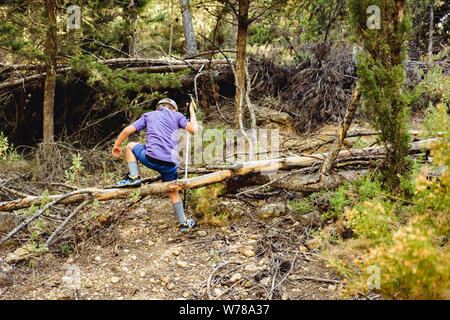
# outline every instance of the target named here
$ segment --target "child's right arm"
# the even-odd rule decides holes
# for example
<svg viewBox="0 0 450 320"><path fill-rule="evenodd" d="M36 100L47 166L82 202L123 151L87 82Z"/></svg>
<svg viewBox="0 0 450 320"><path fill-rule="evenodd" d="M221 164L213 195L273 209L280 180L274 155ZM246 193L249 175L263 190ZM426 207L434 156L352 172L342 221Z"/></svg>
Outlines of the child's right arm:
<svg viewBox="0 0 450 320"><path fill-rule="evenodd" d="M136 132L138 130L132 125L130 125L123 129L121 133L119 135L116 141L112 150L112 152L113 156L117 157L121 157L122 153L122 149L121 146L124 141L128 138L128 136Z"/></svg>
<svg viewBox="0 0 450 320"><path fill-rule="evenodd" d="M190 116L190 120L187 124L185 128L187 131L193 134L197 132L198 130L198 125L197 121L194 107L192 103L192 101L189 105Z"/></svg>

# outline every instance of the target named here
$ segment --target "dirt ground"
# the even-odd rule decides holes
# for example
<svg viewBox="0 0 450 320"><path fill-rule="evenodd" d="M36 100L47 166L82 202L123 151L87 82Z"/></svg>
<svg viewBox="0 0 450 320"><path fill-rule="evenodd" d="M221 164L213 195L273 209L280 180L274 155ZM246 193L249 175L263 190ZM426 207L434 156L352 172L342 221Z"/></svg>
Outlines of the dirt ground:
<svg viewBox="0 0 450 320"><path fill-rule="evenodd" d="M314 250L306 246L310 230L302 226L294 214L289 212L278 217L263 219L256 216L254 207L243 208L242 216L223 226L198 225L189 233L182 233L177 229L176 220L169 201L166 197L147 197L119 221L98 232L78 246L76 250L64 257L58 249L14 266L14 285L0 289L0 299L267 299L339 299L340 278L320 258Z"/></svg>
<svg viewBox="0 0 450 320"><path fill-rule="evenodd" d="M164 299L266 299L287 300L342 299L343 280L321 255L321 251L313 237L314 232L324 226L324 222L306 225L299 215L289 209L287 205L288 191L281 191L276 196L262 200L247 199L243 202L222 197L223 204L236 211L238 217L219 225L212 225L199 222L189 233L182 233L178 229L173 209L167 196L147 196L129 209L131 200L116 200L101 202L99 211L122 211L121 217L114 222L101 227L87 237L73 240L70 252L64 252L58 244L47 253L13 265L13 284L0 289L0 299ZM279 204L285 207L282 213L263 218L258 213L259 209L269 204ZM293 135L289 133L282 136L283 147L308 145L308 141L289 140ZM335 132L335 125L323 126L321 132ZM11 250L5 248L0 254L0 259L4 259ZM350 148L359 138L353 138L343 148ZM367 124L357 124L351 128L368 129ZM313 151L326 153L328 146ZM191 208L186 216L194 215ZM366 144L372 143L372 137Z"/></svg>

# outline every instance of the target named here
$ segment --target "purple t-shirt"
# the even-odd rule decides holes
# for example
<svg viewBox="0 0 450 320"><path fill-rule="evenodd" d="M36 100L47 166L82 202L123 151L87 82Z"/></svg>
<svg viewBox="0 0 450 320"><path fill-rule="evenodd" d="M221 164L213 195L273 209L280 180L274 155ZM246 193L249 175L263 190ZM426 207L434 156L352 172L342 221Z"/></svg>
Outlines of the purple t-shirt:
<svg viewBox="0 0 450 320"><path fill-rule="evenodd" d="M151 157L160 160L175 163L178 155L178 129L183 128L184 129L189 121L184 115L179 112L167 109L163 107L158 110L146 113L145 113L136 121L132 125L136 128L138 132L145 128L146 128L146 154Z"/></svg>

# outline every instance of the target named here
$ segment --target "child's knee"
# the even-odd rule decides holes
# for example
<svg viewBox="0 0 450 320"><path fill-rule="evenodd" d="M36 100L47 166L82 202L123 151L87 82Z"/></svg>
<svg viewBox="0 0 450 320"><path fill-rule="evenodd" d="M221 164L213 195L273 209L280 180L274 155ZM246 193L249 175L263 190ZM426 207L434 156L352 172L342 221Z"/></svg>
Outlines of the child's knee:
<svg viewBox="0 0 450 320"><path fill-rule="evenodd" d="M131 142L127 144L126 148L130 151L132 151L132 149L138 144L134 142Z"/></svg>

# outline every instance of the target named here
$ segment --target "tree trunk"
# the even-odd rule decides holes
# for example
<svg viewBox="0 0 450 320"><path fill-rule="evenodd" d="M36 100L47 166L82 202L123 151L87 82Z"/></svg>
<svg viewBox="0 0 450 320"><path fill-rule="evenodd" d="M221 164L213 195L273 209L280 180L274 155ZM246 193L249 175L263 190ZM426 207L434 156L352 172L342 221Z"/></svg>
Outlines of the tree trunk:
<svg viewBox="0 0 450 320"><path fill-rule="evenodd" d="M197 47L195 35L193 25L192 16L191 14L189 0L180 0L180 4L182 13L182 20L184 33L185 37L187 54L189 56L197 54Z"/></svg>
<svg viewBox="0 0 450 320"><path fill-rule="evenodd" d="M242 106L241 99L245 96L246 80L246 70L245 66L246 62L246 52L247 34L249 22L248 16L250 0L239 0L239 5L238 28L236 46L237 44L236 67L236 80L235 111L235 117L234 122L236 130L239 127L239 119L241 111L244 118L244 113L239 106Z"/></svg>
<svg viewBox="0 0 450 320"><path fill-rule="evenodd" d="M428 58L431 62L433 51L433 40L434 22L434 5L433 0L430 4L430 13L429 30L429 34L428 53Z"/></svg>
<svg viewBox="0 0 450 320"><path fill-rule="evenodd" d="M136 8L134 0L130 0L130 5L129 3L128 9L132 11L131 12L129 19L130 19L131 39L130 38L129 53L130 57L135 57L136 53L136 25L137 19Z"/></svg>
<svg viewBox="0 0 450 320"><path fill-rule="evenodd" d="M43 112L43 142L48 143L53 141L54 131L54 104L55 88L56 84L55 75L57 49L56 38L56 0L46 0L47 12L49 21L48 22L48 27L46 37L46 42L45 53L48 60L46 67L46 75L44 91Z"/></svg>

